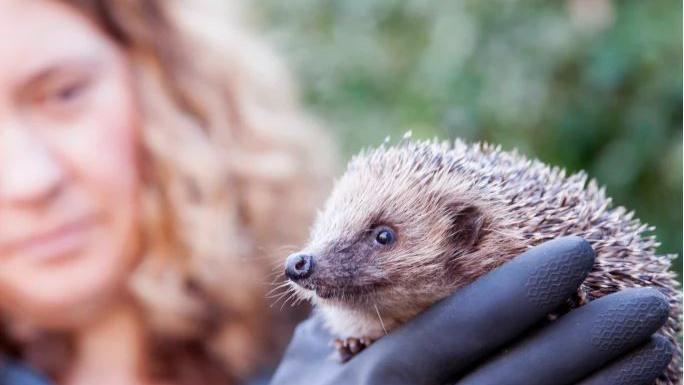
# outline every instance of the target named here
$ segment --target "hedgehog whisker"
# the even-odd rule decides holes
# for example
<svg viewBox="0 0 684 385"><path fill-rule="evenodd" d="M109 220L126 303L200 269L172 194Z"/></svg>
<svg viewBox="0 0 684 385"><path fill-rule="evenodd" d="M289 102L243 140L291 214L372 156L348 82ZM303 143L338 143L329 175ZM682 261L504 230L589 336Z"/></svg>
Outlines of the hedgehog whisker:
<svg viewBox="0 0 684 385"><path fill-rule="evenodd" d="M286 290L286 291L279 293L277 295L267 298L273 298L274 300L273 304L275 304L283 298L288 294L289 294L289 291Z"/></svg>
<svg viewBox="0 0 684 385"><path fill-rule="evenodd" d="M290 286L290 282L288 281L284 281L279 283L275 286L276 290L278 288Z"/></svg>
<svg viewBox="0 0 684 385"><path fill-rule="evenodd" d="M290 286L283 291L283 292L276 294L275 294L268 298L276 298L273 302L270 307L272 307L282 300L287 297L288 298L296 294L295 289ZM285 299L286 303L287 299Z"/></svg>
<svg viewBox="0 0 684 385"><path fill-rule="evenodd" d="M299 297L298 296L295 300L290 306L293 307L300 304L303 300L303 298Z"/></svg>
<svg viewBox="0 0 684 385"><path fill-rule="evenodd" d="M297 298L296 296L296 292L294 291L292 291L288 297L282 304L280 310L282 311L284 306L288 303L288 301L292 300L293 298Z"/></svg>
<svg viewBox="0 0 684 385"><path fill-rule="evenodd" d="M283 300L285 298L286 298L289 293L284 293L284 294L276 299L270 306L271 308L276 305L280 302L283 301L287 301L287 299ZM282 308L282 303L281 305L281 310Z"/></svg>
<svg viewBox="0 0 684 385"><path fill-rule="evenodd" d="M272 298L277 296L281 294L279 291L285 289L284 293L285 292L287 292L291 290L288 285L289 284L285 283L274 288L265 294L266 298Z"/></svg>
<svg viewBox="0 0 684 385"><path fill-rule="evenodd" d="M374 303L374 307L382 328L385 335L389 334L388 333L386 329L385 325L378 308L377 303Z"/></svg>

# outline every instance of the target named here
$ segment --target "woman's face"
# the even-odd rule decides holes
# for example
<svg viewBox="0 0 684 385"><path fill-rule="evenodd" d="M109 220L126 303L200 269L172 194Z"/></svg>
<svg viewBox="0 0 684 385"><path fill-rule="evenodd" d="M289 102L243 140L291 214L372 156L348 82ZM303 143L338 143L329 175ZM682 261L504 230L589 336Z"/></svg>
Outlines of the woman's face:
<svg viewBox="0 0 684 385"><path fill-rule="evenodd" d="M68 327L91 317L119 291L135 261L137 174L135 151L137 119L129 68L124 54L84 16L68 6L49 0L0 0L0 143L0 312L45 327Z"/></svg>

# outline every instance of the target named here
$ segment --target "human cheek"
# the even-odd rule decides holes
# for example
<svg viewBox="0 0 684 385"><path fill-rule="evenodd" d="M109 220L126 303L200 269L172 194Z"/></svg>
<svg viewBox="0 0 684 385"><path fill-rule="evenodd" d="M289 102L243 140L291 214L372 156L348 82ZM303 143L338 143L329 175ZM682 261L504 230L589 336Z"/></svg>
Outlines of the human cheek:
<svg viewBox="0 0 684 385"><path fill-rule="evenodd" d="M136 154L137 132L137 117L134 112L132 98L126 96L120 81L102 81L94 91L88 109L79 113L77 117L67 122L60 122L61 126L51 132L55 135L50 139L58 153L62 154L64 164L69 167L73 185L89 202L94 210L101 214L104 220L91 245L88 273L102 278L118 276L124 270L129 268L135 256L130 248L135 242L138 221L137 214L137 196L139 181Z"/></svg>
<svg viewBox="0 0 684 385"><path fill-rule="evenodd" d="M92 91L92 99L87 110L80 113L77 119L61 123L64 127L53 132L54 136L52 141L61 147L60 152L64 154L66 163L70 165L80 182L95 194L104 199L107 206L114 204L113 199L120 204L132 199L137 186L138 173L136 156L137 130L137 118L133 104L133 97L119 78L112 75L99 82L97 88Z"/></svg>

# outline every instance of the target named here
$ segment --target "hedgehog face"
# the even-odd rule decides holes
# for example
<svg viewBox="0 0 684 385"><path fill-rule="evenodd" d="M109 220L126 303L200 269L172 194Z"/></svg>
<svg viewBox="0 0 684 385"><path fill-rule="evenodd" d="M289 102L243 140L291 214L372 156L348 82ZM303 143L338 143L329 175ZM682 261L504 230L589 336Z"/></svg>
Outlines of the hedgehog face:
<svg viewBox="0 0 684 385"><path fill-rule="evenodd" d="M479 209L471 204L466 192L458 193L453 184L446 186L438 174L432 173L432 177L426 178L424 173L409 172L390 158L365 159L362 167L351 166L337 184L323 211L316 220L309 243L303 250L288 257L286 264L286 273L300 296L314 301L360 308L376 306L386 309L411 303L429 303L453 289L453 277L457 268L454 258L469 252L482 234L484 217Z"/></svg>
<svg viewBox="0 0 684 385"><path fill-rule="evenodd" d="M397 246L399 236L397 230L388 224L372 224L352 233L337 236L321 243L313 244L301 252L291 255L286 262L286 275L304 289L310 291L321 299L336 300L341 300L353 298L359 300L390 283L390 275L383 271L381 261L387 257Z"/></svg>

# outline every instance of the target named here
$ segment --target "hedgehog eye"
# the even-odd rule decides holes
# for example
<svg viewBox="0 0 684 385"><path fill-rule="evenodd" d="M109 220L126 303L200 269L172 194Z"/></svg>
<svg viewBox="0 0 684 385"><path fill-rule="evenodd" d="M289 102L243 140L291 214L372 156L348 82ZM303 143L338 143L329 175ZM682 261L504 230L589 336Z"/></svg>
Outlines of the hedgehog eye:
<svg viewBox="0 0 684 385"><path fill-rule="evenodd" d="M390 229L386 227L381 227L377 232L376 234L375 241L380 244L385 246L388 245L392 244L395 240L395 236L394 232Z"/></svg>

